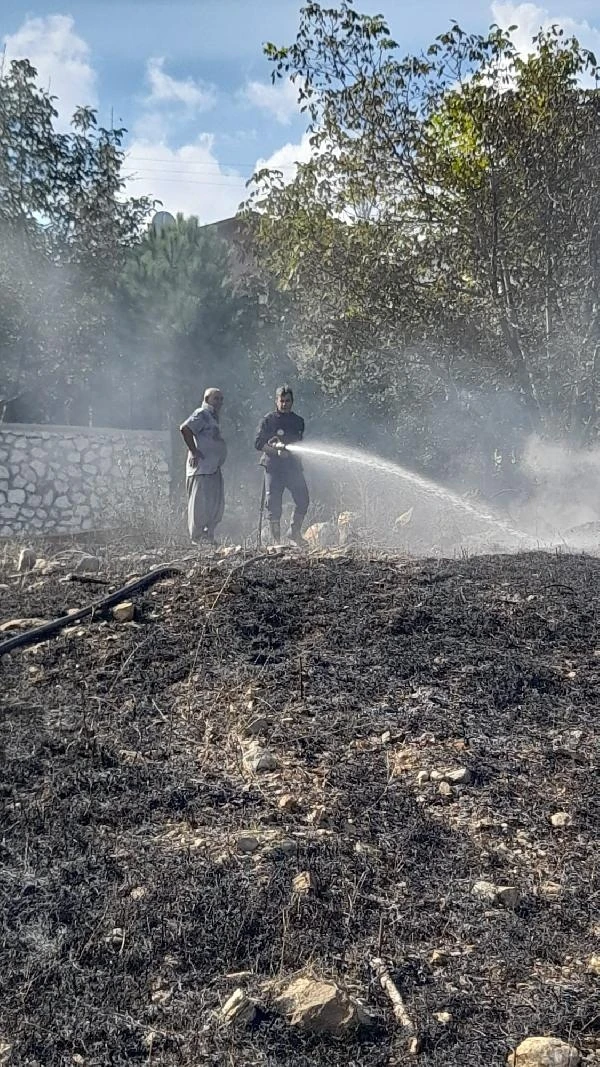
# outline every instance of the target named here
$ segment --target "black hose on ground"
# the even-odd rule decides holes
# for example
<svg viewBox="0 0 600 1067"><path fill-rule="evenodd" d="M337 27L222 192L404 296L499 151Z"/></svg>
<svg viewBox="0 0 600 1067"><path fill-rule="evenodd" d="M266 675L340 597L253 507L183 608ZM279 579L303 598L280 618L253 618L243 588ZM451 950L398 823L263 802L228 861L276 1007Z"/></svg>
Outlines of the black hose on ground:
<svg viewBox="0 0 600 1067"><path fill-rule="evenodd" d="M0 644L0 656L11 651L38 643L56 634L66 627L78 621L113 607L133 594L141 592L162 578L175 574L181 574L180 570L171 564L167 564L155 568L139 578L135 579L116 591L71 614L59 618L12 637Z"/></svg>

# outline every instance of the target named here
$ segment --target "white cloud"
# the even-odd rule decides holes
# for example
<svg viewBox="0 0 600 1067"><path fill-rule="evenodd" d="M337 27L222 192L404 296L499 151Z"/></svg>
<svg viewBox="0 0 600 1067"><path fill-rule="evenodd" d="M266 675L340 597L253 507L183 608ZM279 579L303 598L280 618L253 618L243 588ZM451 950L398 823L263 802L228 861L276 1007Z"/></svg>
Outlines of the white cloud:
<svg viewBox="0 0 600 1067"><path fill-rule="evenodd" d="M310 144L310 135L307 131L302 137L299 143L288 143L279 148L267 159L258 159L256 166L256 170L264 168L282 170L284 181L291 181L295 176L298 163L307 163L315 151Z"/></svg>
<svg viewBox="0 0 600 1067"><path fill-rule="evenodd" d="M241 202L247 198L246 176L235 169L222 166L214 152L214 136L204 132L192 143L173 148L168 144L166 125L155 116L151 116L135 129L135 137L127 149L126 171L129 175L126 191L129 195L148 195L161 200L164 208L174 214L196 215L203 224L230 217L235 214ZM268 168L281 170L286 183L294 179L298 163L309 161L312 151L307 132L298 143L288 143L279 148L267 159L258 159L254 169Z"/></svg>
<svg viewBox="0 0 600 1067"><path fill-rule="evenodd" d="M551 13L549 9L530 3L498 2L491 3L491 9L494 20L499 26L505 29L512 25L518 26L511 36L517 51L526 56L534 51L533 39L541 29L547 30L554 25L560 25L568 37L576 36L582 46L594 51L600 51L600 30L592 26L586 21L577 21L565 14Z"/></svg>
<svg viewBox="0 0 600 1067"><path fill-rule="evenodd" d="M136 121L128 148L125 170L128 175L126 189L129 195L149 195L162 201L166 210L197 216L203 224L232 216L248 194L245 175L238 169L221 165L215 153L213 135L203 132L193 142L175 147L170 144L175 109L186 108L197 113L215 104L215 89L189 77L180 81L165 72L163 58L152 58L146 67L150 93L143 99L144 106ZM89 46L75 31L75 24L72 16L56 15L26 18L16 33L5 37L7 60L27 58L37 70L40 85L56 95L61 127L65 127L77 106L98 106L96 75L92 65ZM250 82L248 100L263 110L269 111L283 124L297 112L296 91L289 82L275 88ZM304 134L299 143L285 143L267 159L258 159L255 170L267 167L281 170L286 181L294 179L297 163L307 161L311 154L308 134Z"/></svg>
<svg viewBox="0 0 600 1067"><path fill-rule="evenodd" d="M96 74L90 62L90 50L86 42L75 33L73 17L66 15L57 14L44 17L28 17L15 33L4 37L7 60L27 58L36 69L40 86L57 97L56 106L60 116L60 124L65 126L78 106L97 106Z"/></svg>
<svg viewBox="0 0 600 1067"><path fill-rule="evenodd" d="M216 94L214 89L190 77L179 80L166 73L164 69L165 60L161 56L149 59L147 66L147 76L150 87L150 93L146 98L146 103L151 105L169 103L181 104L193 111L205 111L213 107L216 101Z"/></svg>
<svg viewBox="0 0 600 1067"><path fill-rule="evenodd" d="M242 95L249 104L272 115L279 123L286 125L299 114L298 97L298 85L293 83L288 79L272 84L255 81L250 81L246 86Z"/></svg>
<svg viewBox="0 0 600 1067"><path fill-rule="evenodd" d="M246 194L245 177L234 169L222 167L214 153L214 137L205 133L199 136L195 142L175 148L170 147L165 141L138 136L127 149L126 169L129 175L126 192L132 196L149 195L162 201L165 211L197 216L202 224L233 216Z"/></svg>

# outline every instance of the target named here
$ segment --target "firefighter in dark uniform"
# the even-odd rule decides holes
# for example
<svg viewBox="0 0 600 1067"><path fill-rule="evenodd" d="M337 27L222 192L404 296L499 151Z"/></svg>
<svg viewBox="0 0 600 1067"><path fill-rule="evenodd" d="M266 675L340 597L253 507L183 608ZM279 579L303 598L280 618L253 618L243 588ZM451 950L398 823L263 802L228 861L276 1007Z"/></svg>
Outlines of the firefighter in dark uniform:
<svg viewBox="0 0 600 1067"><path fill-rule="evenodd" d="M285 384L276 390L276 410L265 416L259 425L255 441L255 448L262 453L261 464L265 470L265 503L272 538L275 543L281 542L281 521L283 492L287 489L294 500L294 511L289 536L291 540L300 545L304 544L301 534L302 524L309 506L309 494L299 456L275 446L293 444L303 441L305 425L304 420L292 410L294 401L292 389Z"/></svg>

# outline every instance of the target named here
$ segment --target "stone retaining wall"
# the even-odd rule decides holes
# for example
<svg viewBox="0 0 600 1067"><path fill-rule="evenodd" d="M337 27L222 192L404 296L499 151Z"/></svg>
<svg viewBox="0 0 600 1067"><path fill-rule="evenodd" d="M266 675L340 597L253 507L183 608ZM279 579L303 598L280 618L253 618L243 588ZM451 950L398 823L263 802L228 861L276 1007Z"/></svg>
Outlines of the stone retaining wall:
<svg viewBox="0 0 600 1067"><path fill-rule="evenodd" d="M144 505L153 507L168 499L170 442L168 433L73 427L39 426L0 423L0 537L28 534L60 534L119 526L125 520L132 521L132 511L143 511Z"/></svg>

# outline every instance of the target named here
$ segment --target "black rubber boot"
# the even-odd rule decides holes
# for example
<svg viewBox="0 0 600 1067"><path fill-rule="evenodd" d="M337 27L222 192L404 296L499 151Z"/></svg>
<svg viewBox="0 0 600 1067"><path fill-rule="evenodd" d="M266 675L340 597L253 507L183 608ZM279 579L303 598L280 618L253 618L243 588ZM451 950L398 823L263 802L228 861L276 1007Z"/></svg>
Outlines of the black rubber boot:
<svg viewBox="0 0 600 1067"><path fill-rule="evenodd" d="M270 531L272 542L275 544L281 544L281 528L280 521L271 521L269 525L270 525Z"/></svg>
<svg viewBox="0 0 600 1067"><path fill-rule="evenodd" d="M301 532L301 528L295 526L291 526L290 530L288 535L290 540L300 547L306 547L306 543L303 538Z"/></svg>

